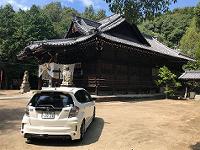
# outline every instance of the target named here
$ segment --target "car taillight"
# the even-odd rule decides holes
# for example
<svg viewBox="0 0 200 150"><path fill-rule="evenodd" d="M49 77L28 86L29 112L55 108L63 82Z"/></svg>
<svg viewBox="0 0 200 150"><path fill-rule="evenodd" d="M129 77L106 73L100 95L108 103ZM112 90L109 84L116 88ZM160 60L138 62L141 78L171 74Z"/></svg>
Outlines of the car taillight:
<svg viewBox="0 0 200 150"><path fill-rule="evenodd" d="M77 116L79 111L79 107L75 106L73 107L72 107L69 113L69 117L68 115L69 118L76 117Z"/></svg>
<svg viewBox="0 0 200 150"><path fill-rule="evenodd" d="M29 108L27 107L26 106L25 113L28 117L29 115Z"/></svg>

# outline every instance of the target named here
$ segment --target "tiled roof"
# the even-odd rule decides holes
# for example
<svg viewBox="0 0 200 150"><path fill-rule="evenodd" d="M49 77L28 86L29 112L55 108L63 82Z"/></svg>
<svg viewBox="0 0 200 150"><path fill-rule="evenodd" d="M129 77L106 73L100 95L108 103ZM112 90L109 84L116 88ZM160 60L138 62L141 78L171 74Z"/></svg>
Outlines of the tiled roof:
<svg viewBox="0 0 200 150"><path fill-rule="evenodd" d="M178 51L170 48L164 45L158 41L154 38L150 36L143 35L145 39L149 44L150 46L141 43L135 42L131 40L125 39L123 37L110 35L107 31L112 29L124 22L125 20L121 15L117 14L116 14L101 20L98 22L83 18L79 17L74 17L73 22L74 24L82 34L84 35L76 38L59 39L55 40L51 40L37 41L30 45L26 47L24 51L28 48L30 53L30 50L34 51L36 49L41 47L42 46L50 46L48 47L58 46L62 47L63 46L68 46L80 43L85 41L91 38L96 35L97 36L108 40L127 45L133 47L135 47L146 50L150 53L155 53L169 56L179 58L185 60L194 60L190 58L183 55ZM22 55L23 51L21 54Z"/></svg>
<svg viewBox="0 0 200 150"><path fill-rule="evenodd" d="M87 40L94 36L96 34L92 34L90 35L84 36L77 38L60 39L46 40L40 41L36 41L32 44L37 47L36 45L41 46L39 45L46 46L67 46L75 44L86 41ZM31 44L29 47L31 49L33 49Z"/></svg>
<svg viewBox="0 0 200 150"><path fill-rule="evenodd" d="M20 59L23 59L27 57L31 57L33 52L34 54L36 50L37 52L37 49L39 49L45 46L50 47L62 47L69 46L80 43L84 42L88 40L94 36L96 35L94 34L92 34L90 35L77 38L60 39L47 40L39 41L34 41L33 44L30 45L24 48L24 50L19 53L17 57Z"/></svg>
<svg viewBox="0 0 200 150"><path fill-rule="evenodd" d="M194 79L195 80L199 80L200 78L200 70L196 71L187 71L180 76L179 79L189 80Z"/></svg>
<svg viewBox="0 0 200 150"><path fill-rule="evenodd" d="M177 50L173 49L170 48L158 41L157 39L150 36L144 35L145 39L148 41L151 46L151 48L152 50L161 54L168 55L174 57L176 57L192 61L194 61L194 59L184 56L182 53Z"/></svg>

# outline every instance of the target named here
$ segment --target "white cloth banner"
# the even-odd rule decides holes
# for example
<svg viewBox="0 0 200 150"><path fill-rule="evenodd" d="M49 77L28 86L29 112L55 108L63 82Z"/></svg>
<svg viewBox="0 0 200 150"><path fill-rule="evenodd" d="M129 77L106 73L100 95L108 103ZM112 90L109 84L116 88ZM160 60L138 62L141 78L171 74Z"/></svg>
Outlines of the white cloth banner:
<svg viewBox="0 0 200 150"><path fill-rule="evenodd" d="M46 64L39 65L39 71L38 75L40 78L41 76L43 80L49 80L50 78L51 77L57 79L63 79L63 74L62 76L63 68L64 65L63 64L49 63L44 63ZM72 73L72 78L73 76L75 64L67 64L67 66L68 66L71 73Z"/></svg>

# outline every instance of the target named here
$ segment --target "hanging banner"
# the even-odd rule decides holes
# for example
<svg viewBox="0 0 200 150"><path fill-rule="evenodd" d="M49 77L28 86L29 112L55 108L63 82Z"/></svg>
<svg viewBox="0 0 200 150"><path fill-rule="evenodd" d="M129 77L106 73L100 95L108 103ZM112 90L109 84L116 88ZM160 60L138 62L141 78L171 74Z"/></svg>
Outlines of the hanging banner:
<svg viewBox="0 0 200 150"><path fill-rule="evenodd" d="M39 71L38 75L40 78L41 76L43 80L49 80L51 78L59 79L63 79L62 73L63 69L64 64L63 66L63 64L49 63L44 63L46 64L39 65ZM67 66L68 66L71 73L72 73L72 78L73 76L75 64L67 64Z"/></svg>

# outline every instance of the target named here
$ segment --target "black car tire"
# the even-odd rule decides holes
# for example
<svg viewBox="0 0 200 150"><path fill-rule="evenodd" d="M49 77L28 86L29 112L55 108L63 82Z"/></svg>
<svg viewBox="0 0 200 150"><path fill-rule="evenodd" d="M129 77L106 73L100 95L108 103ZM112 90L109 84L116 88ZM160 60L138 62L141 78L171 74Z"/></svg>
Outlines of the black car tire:
<svg viewBox="0 0 200 150"><path fill-rule="evenodd" d="M79 141L82 141L85 134L85 121L83 119L83 121L80 128L80 137Z"/></svg>
<svg viewBox="0 0 200 150"><path fill-rule="evenodd" d="M96 108L94 106L93 115L92 121L94 121L96 116Z"/></svg>
<svg viewBox="0 0 200 150"><path fill-rule="evenodd" d="M25 142L28 144L31 144L32 142L32 138L27 138Z"/></svg>

